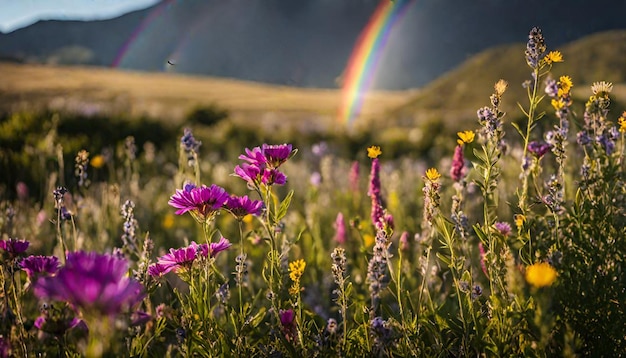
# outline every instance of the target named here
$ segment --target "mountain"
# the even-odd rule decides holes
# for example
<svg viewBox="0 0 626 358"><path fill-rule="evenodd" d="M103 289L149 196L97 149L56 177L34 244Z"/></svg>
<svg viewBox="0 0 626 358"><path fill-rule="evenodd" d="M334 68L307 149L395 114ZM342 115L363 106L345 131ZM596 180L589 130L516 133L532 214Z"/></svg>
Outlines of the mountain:
<svg viewBox="0 0 626 358"><path fill-rule="evenodd" d="M378 4L379 0L228 0L185 1L167 0L151 8L126 14L115 19L95 21L42 21L7 34L0 34L0 58L42 63L83 64L156 72L167 71L188 74L223 77L303 87L335 88L337 79L344 70L354 45ZM372 53L380 56L379 69L373 85L379 89L402 89L422 87L487 48L524 41L531 26L541 26L550 47L559 46L594 32L626 28L622 17L626 10L626 1L605 0L587 1L489 0L464 1L460 0L403 0L410 2L405 13L397 19L384 46L376 47ZM166 65L169 60L176 65Z"/></svg>
<svg viewBox="0 0 626 358"><path fill-rule="evenodd" d="M490 49L478 54L451 71L426 86L404 104L386 113L386 125L393 123L406 126L414 126L423 121L442 120L451 131L461 130L463 126L475 126L477 109L489 105L489 97L493 90L494 83L503 78L510 84L503 98L502 109L509 114L508 120L514 119L522 115L516 103L528 104L526 90L521 84L530 78L530 69L526 64L524 54L526 44L520 43ZM554 78L564 74L570 76L574 83L573 96L582 103L592 94L589 85L600 80L615 83L614 98L620 106L626 103L626 63L623 59L623 53L626 53L626 30L616 30L591 35L559 47L549 47L548 50L559 50L563 54L564 62L554 64L551 73Z"/></svg>

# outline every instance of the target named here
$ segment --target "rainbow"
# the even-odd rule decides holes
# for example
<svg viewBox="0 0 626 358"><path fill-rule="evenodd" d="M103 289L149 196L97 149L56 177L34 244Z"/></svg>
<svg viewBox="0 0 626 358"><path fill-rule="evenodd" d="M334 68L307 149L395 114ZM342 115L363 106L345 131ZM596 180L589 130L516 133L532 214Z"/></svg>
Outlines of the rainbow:
<svg viewBox="0 0 626 358"><path fill-rule="evenodd" d="M369 89L376 72L381 57L392 29L405 12L412 0L382 0L364 28L361 32L350 57L344 74L340 106L338 115L339 121L349 126L360 113L365 94Z"/></svg>
<svg viewBox="0 0 626 358"><path fill-rule="evenodd" d="M134 30L118 51L118 52L110 66L115 68L119 67L125 56L130 49L132 44L137 40L139 36L155 19L159 17L168 6L176 0L166 0L161 3L152 10L141 22Z"/></svg>

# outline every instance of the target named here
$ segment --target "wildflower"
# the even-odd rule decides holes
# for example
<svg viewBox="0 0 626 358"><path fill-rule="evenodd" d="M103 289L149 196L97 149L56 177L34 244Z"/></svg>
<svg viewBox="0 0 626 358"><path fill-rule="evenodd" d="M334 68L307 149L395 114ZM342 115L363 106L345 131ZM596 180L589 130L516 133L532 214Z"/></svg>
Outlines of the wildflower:
<svg viewBox="0 0 626 358"><path fill-rule="evenodd" d="M536 263L526 268L526 272L525 277L527 282L533 286L539 288L552 285L556 279L557 275L556 271L550 264L543 262L539 263Z"/></svg>
<svg viewBox="0 0 626 358"><path fill-rule="evenodd" d="M612 90L613 88L613 84L609 82L603 81L599 81L601 82L594 82L592 85L591 89L593 94L599 97L608 95Z"/></svg>
<svg viewBox="0 0 626 358"><path fill-rule="evenodd" d="M561 53L558 51L550 51L544 58L547 64L549 64L549 65L553 63L563 62L563 58Z"/></svg>
<svg viewBox="0 0 626 358"><path fill-rule="evenodd" d="M125 152L127 157L129 161L133 162L136 158L136 150L137 150L135 142L135 138L132 136L127 136L125 140Z"/></svg>
<svg viewBox="0 0 626 358"><path fill-rule="evenodd" d="M246 195L240 197L233 195L227 199L225 204L225 208L239 220L241 220L247 215L253 215L257 216L261 214L265 205L262 201L252 200Z"/></svg>
<svg viewBox="0 0 626 358"><path fill-rule="evenodd" d="M560 76L558 84L559 85L559 89L563 91L563 93L559 94L559 98L563 96L563 94L568 94L573 86L573 83L571 77L567 76Z"/></svg>
<svg viewBox="0 0 626 358"><path fill-rule="evenodd" d="M288 341L295 341L297 338L297 334L296 330L297 330L295 319L295 313L291 308L286 310L280 310L279 317L283 333Z"/></svg>
<svg viewBox="0 0 626 358"><path fill-rule="evenodd" d="M526 217L524 215L520 214L515 214L514 217L514 221L519 231L522 228L526 221Z"/></svg>
<svg viewBox="0 0 626 358"><path fill-rule="evenodd" d="M436 168L431 168L426 171L426 177L429 181L434 182L438 180L441 176L439 172L438 172Z"/></svg>
<svg viewBox="0 0 626 358"><path fill-rule="evenodd" d="M537 27L533 27L529 34L529 39L527 43L525 54L527 63L530 67L534 69L538 68L539 63L539 59L542 57L546 50L546 47L543 35L541 29Z"/></svg>
<svg viewBox="0 0 626 358"><path fill-rule="evenodd" d="M236 263L235 270L235 280L238 286L247 286L248 277L248 273L247 266L248 268L247 256L245 253L238 255L235 259Z"/></svg>
<svg viewBox="0 0 626 358"><path fill-rule="evenodd" d="M67 331L74 328L82 328L87 331L87 327L84 321L78 318L64 315L60 317L56 317L53 313L54 317L49 316L48 312L44 310L43 314L36 318L34 322L34 327L43 332L51 334L57 336L61 336Z"/></svg>
<svg viewBox="0 0 626 358"><path fill-rule="evenodd" d="M271 185L275 184L280 185L284 185L286 182L287 177L281 172L275 169L266 168L264 172L262 177L261 182L266 185Z"/></svg>
<svg viewBox="0 0 626 358"><path fill-rule="evenodd" d="M302 259L300 259L289 263L289 276L293 283L292 287L289 290L292 295L294 295L300 292L300 280L304 272L306 266L306 262Z"/></svg>
<svg viewBox="0 0 626 358"><path fill-rule="evenodd" d="M624 111L620 117L618 119L619 132L623 133L626 132L626 111Z"/></svg>
<svg viewBox="0 0 626 358"><path fill-rule="evenodd" d="M399 239L399 249L402 251L407 251L409 248L410 243L409 242L409 234L407 231L403 231Z"/></svg>
<svg viewBox="0 0 626 358"><path fill-rule="evenodd" d="M277 169L281 165L289 159L292 154L292 145L288 144L272 145L264 144L261 146L261 150L265 158L265 161L269 168L273 169Z"/></svg>
<svg viewBox="0 0 626 358"><path fill-rule="evenodd" d="M232 246L232 245L227 238L221 237L219 241L216 243L210 243L208 246L208 253L211 258L216 257L218 253L219 253L226 250ZM201 248L200 246L201 251L203 250L202 246ZM205 256L207 255L202 254ZM205 245L207 244L202 244Z"/></svg>
<svg viewBox="0 0 626 358"><path fill-rule="evenodd" d="M1 249L8 254L11 259L26 251L30 243L29 241L10 238L7 240L0 240L0 249Z"/></svg>
<svg viewBox="0 0 626 358"><path fill-rule="evenodd" d="M328 146L327 143L322 141L323 142L318 143L313 145L311 150L314 155L318 157L322 157L326 154L328 150Z"/></svg>
<svg viewBox="0 0 626 358"><path fill-rule="evenodd" d="M148 267L147 271L150 276L155 277L161 277L173 269L173 267L162 264L161 264L157 262L150 265Z"/></svg>
<svg viewBox="0 0 626 358"><path fill-rule="evenodd" d="M340 244L344 244L346 241L346 227L344 218L342 213L338 213L334 224L335 232L334 241Z"/></svg>
<svg viewBox="0 0 626 358"><path fill-rule="evenodd" d="M494 85L495 94L498 96L502 96L506 90L508 86L508 82L502 79L499 79Z"/></svg>
<svg viewBox="0 0 626 358"><path fill-rule="evenodd" d="M105 315L115 315L135 305L144 298L143 285L131 278L127 277L128 263L125 259L91 252L79 252L68 253L65 266L59 270L55 277L40 277L34 285L34 294L41 299L51 299L68 302L74 306L86 310L95 311Z"/></svg>
<svg viewBox="0 0 626 358"><path fill-rule="evenodd" d="M158 275L152 275L155 276L160 276L172 270L177 270L175 271L190 269L193 263L198 256L207 257L209 254L209 248L207 244L203 244L199 245L192 241L190 245L186 247L178 249L170 249L169 253L158 258L157 264L162 266L150 266L154 268L150 271L153 273L158 273Z"/></svg>
<svg viewBox="0 0 626 358"><path fill-rule="evenodd" d="M334 318L329 318L327 321L326 331L331 335L333 335L337 333L339 326L337 322Z"/></svg>
<svg viewBox="0 0 626 358"><path fill-rule="evenodd" d="M332 264L331 268L334 280L336 284L341 286L345 278L346 268L346 262L345 249L340 247L336 247L331 254Z"/></svg>
<svg viewBox="0 0 626 358"><path fill-rule="evenodd" d="M320 173L316 171L312 173L309 179L310 184L314 187L317 188L321 185L322 181L322 177Z"/></svg>
<svg viewBox="0 0 626 358"><path fill-rule="evenodd" d="M505 237L507 237L511 232L511 226L506 222L496 222L495 224L494 222L494 227L499 233Z"/></svg>
<svg viewBox="0 0 626 358"><path fill-rule="evenodd" d="M183 190L177 189L175 194L171 196L168 204L178 209L174 214L181 215L188 212L199 222L203 223L208 221L213 218L215 214L219 211L229 198L228 193L222 188L214 184L209 187L204 186L200 187L191 184L187 184Z"/></svg>
<svg viewBox="0 0 626 358"><path fill-rule="evenodd" d="M240 155L238 158L247 162L252 165L257 165L255 166L264 165L266 161L266 159L260 147L255 147L252 149L245 148L245 154Z"/></svg>
<svg viewBox="0 0 626 358"><path fill-rule="evenodd" d="M59 261L57 257L53 256L36 256L32 255L27 257L20 261L20 268L26 272L28 277L32 279L37 274L44 274L53 275L58 271L59 267Z"/></svg>
<svg viewBox="0 0 626 358"><path fill-rule="evenodd" d="M480 296L482 295L482 288L478 285L474 285L474 286L471 293L471 297L472 299L476 299Z"/></svg>
<svg viewBox="0 0 626 358"><path fill-rule="evenodd" d="M374 159L378 158L382 153L382 152L379 146L376 146L374 145L367 148L368 156L369 158Z"/></svg>
<svg viewBox="0 0 626 358"><path fill-rule="evenodd" d="M125 246L133 250L136 246L136 232L138 228L137 221L134 216L134 211L135 205L132 200L126 200L122 206L121 210L121 214L124 219L123 228L122 240Z"/></svg>
<svg viewBox="0 0 626 358"><path fill-rule="evenodd" d="M480 258L480 262L481 268L485 276L489 277L488 271L486 265L486 253L484 247L480 241L478 244Z"/></svg>
<svg viewBox="0 0 626 358"><path fill-rule="evenodd" d="M551 78L546 79L545 92L548 96L553 98L558 96L559 87L557 81Z"/></svg>
<svg viewBox="0 0 626 358"><path fill-rule="evenodd" d="M390 244L388 235L385 231L379 229L377 232L373 249L373 255L368 262L367 277L367 283L369 284L369 288L371 301L371 313L374 314L377 310L380 300L380 293L384 290L388 283L388 248Z"/></svg>
<svg viewBox="0 0 626 358"><path fill-rule="evenodd" d="M527 147L528 151L532 154L537 158L541 158L542 157L550 150L551 146L548 144L535 141L533 141L529 143Z"/></svg>
<svg viewBox="0 0 626 358"><path fill-rule="evenodd" d="M257 166L244 163L241 165L237 165L234 170L236 176L240 177L251 185L258 185L261 181L261 169Z"/></svg>
<svg viewBox="0 0 626 358"><path fill-rule="evenodd" d="M463 148L461 145L457 145L455 149L451 168L450 173L451 177L455 182L459 182L465 176L465 172L463 152Z"/></svg>
<svg viewBox="0 0 626 358"><path fill-rule="evenodd" d="M78 179L78 187L86 187L90 185L88 178L87 169L89 162L89 153L85 150L80 150L75 158L75 175Z"/></svg>
<svg viewBox="0 0 626 358"><path fill-rule="evenodd" d="M230 297L230 293L228 281L223 284L219 286L221 287L215 293L216 297L221 304L226 304Z"/></svg>
<svg viewBox="0 0 626 358"><path fill-rule="evenodd" d="M473 131L469 130L468 131L458 132L457 131L457 135L459 138L456 142L460 145L472 143L475 137L475 133Z"/></svg>
<svg viewBox="0 0 626 358"><path fill-rule="evenodd" d="M180 146L183 153L187 155L187 161L189 166L194 166L196 161L199 149L202 143L201 141L197 141L194 137L191 130L185 127L183 136L181 138L181 142Z"/></svg>
<svg viewBox="0 0 626 358"><path fill-rule="evenodd" d="M103 155L98 154L91 158L90 165L95 168L98 169L104 166L105 162L105 159Z"/></svg>
<svg viewBox="0 0 626 358"><path fill-rule="evenodd" d="M375 157L372 161L370 176L370 183L367 195L371 198L371 219L373 224L376 225L384 215L383 205L383 201L381 193L380 168L379 159Z"/></svg>

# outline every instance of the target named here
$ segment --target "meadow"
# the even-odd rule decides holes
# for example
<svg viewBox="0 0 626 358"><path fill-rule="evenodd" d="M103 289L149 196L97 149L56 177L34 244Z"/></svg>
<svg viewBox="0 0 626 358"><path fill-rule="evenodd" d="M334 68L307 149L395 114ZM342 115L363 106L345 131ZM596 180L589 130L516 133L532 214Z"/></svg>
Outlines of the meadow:
<svg viewBox="0 0 626 358"><path fill-rule="evenodd" d="M588 86L578 85L576 76L558 73L569 57L547 46L540 29L531 29L525 49L512 54L525 62L526 78L519 84L502 77L480 90L486 93L472 122L446 131L455 122L420 128L427 141L383 141L376 131L329 135L297 126L285 130L282 116L268 128L226 119L231 114L211 102L185 116L211 89L190 78L169 89L161 106L172 112L170 121L154 121L143 115L165 95L158 85L161 75L140 74L142 86L127 89L126 96L87 90L113 76L103 71L91 84L46 68L29 67L63 96L62 86L79 86L95 105L98 98L123 97L118 112L68 114L59 110L30 111L31 102L1 117L3 184L0 193L0 357L42 356L46 357L259 356L281 357L446 356L619 356L626 351L626 276L624 270L626 211L625 156L626 111L615 110L615 96L624 88L599 78ZM327 114L336 111L336 96L314 89L318 102L298 101L293 89L258 87L245 101L220 97L236 115L257 113L259 100L288 112ZM380 94L366 111L376 117L407 99L408 93ZM17 93L33 92L25 80ZM9 89L2 88L3 101L20 102L8 97ZM238 86L233 80L221 85Z"/></svg>

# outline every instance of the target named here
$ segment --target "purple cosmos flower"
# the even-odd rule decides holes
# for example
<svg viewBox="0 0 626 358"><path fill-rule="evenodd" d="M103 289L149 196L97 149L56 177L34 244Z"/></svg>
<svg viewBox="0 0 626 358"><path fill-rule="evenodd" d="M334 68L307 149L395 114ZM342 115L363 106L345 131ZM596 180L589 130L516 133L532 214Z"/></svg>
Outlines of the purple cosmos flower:
<svg viewBox="0 0 626 358"><path fill-rule="evenodd" d="M344 244L346 241L346 227L344 217L342 213L341 212L337 214L337 216L334 225L336 231L335 232L334 241L340 244Z"/></svg>
<svg viewBox="0 0 626 358"><path fill-rule="evenodd" d="M527 148L529 152L533 154L535 157L540 158L544 156L551 148L551 147L548 143L544 143L535 141L533 141L528 144Z"/></svg>
<svg viewBox="0 0 626 358"><path fill-rule="evenodd" d="M29 278L33 278L37 274L48 274L53 275L58 271L59 267L59 261L57 257L53 256L36 256L32 255L25 258L20 262L20 266L22 270L24 270Z"/></svg>
<svg viewBox="0 0 626 358"><path fill-rule="evenodd" d="M166 266L157 262L150 265L149 266L147 271L150 276L155 277L160 277L164 275L170 271L175 267L173 266Z"/></svg>
<svg viewBox="0 0 626 358"><path fill-rule="evenodd" d="M222 208L229 196L225 189L214 184L209 187L204 186L198 187L187 184L183 190L177 189L175 194L171 196L168 204L178 209L175 213L181 215L188 211L198 222L204 222L212 218L218 210Z"/></svg>
<svg viewBox="0 0 626 358"><path fill-rule="evenodd" d="M261 149L265 158L267 165L271 168L276 169L281 165L288 160L292 152L292 144L287 144L273 145L263 144Z"/></svg>
<svg viewBox="0 0 626 358"><path fill-rule="evenodd" d="M499 233L506 237L511 233L511 227L509 223L505 222L496 222L494 225L494 226Z"/></svg>
<svg viewBox="0 0 626 358"><path fill-rule="evenodd" d="M135 280L126 276L129 267L127 260L110 255L79 251L68 254L65 266L59 270L56 276L50 277L39 277L34 286L34 294L41 299L51 299L68 302L75 307L97 312L107 315L112 316L130 308L144 298L143 286Z"/></svg>
<svg viewBox="0 0 626 358"><path fill-rule="evenodd" d="M270 185L276 184L279 185L284 185L286 182L287 177L281 172L275 169L266 168L263 174L262 180L263 184Z"/></svg>
<svg viewBox="0 0 626 358"><path fill-rule="evenodd" d="M245 163L241 165L237 165L234 170L236 176L240 177L251 185L255 185L259 183L261 179L261 169L257 165L253 165Z"/></svg>
<svg viewBox="0 0 626 358"><path fill-rule="evenodd" d="M249 214L254 215L260 215L264 207L264 203L262 201L252 200L247 196L237 197L239 196L232 195L226 200L225 208L234 215L237 219L241 219L245 216Z"/></svg>
<svg viewBox="0 0 626 358"><path fill-rule="evenodd" d="M216 257L218 253L219 253L226 250L232 246L232 244L226 238L222 237L221 237L218 243L210 243L208 247L210 248L208 250L210 257Z"/></svg>
<svg viewBox="0 0 626 358"><path fill-rule="evenodd" d="M262 151L260 147L255 147L251 150L245 147L245 154L240 155L238 158L258 167L264 167L266 163L266 158Z"/></svg>
<svg viewBox="0 0 626 358"><path fill-rule="evenodd" d="M463 148L461 145L457 145L454 154L450 173L451 177L455 182L459 182L465 175L464 159L463 152Z"/></svg>
<svg viewBox="0 0 626 358"><path fill-rule="evenodd" d="M170 249L170 253L162 256L158 258L157 265L161 265L161 267L150 265L154 267L150 273L153 276L160 276L172 270L187 269L191 268L192 264L198 256L208 257L209 252L209 248L207 244L203 244L199 245L192 241L189 246L178 249ZM152 273L160 273L157 275Z"/></svg>
<svg viewBox="0 0 626 358"><path fill-rule="evenodd" d="M19 240L11 238L7 240L0 240L0 249L1 249L8 253L11 258L15 257L20 254L26 251L30 243L25 240Z"/></svg>

